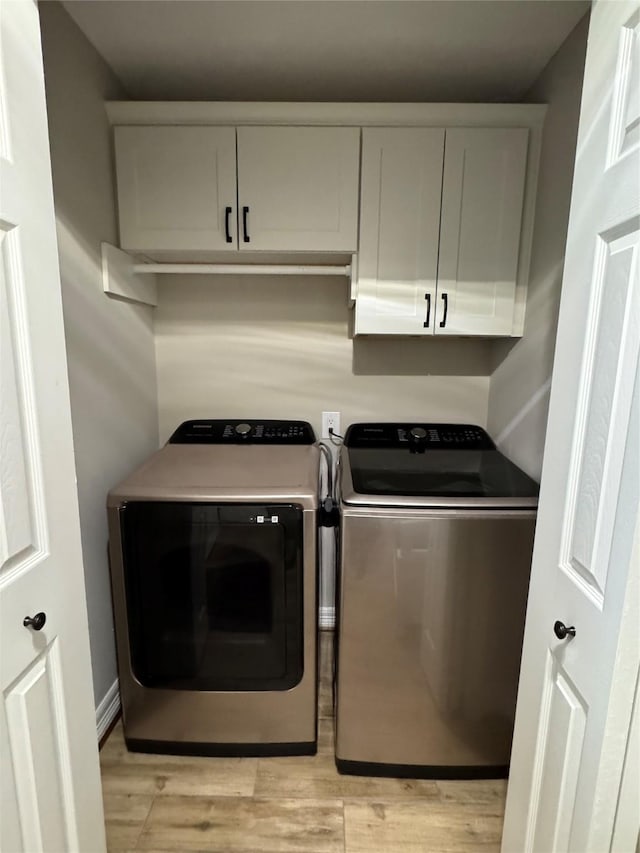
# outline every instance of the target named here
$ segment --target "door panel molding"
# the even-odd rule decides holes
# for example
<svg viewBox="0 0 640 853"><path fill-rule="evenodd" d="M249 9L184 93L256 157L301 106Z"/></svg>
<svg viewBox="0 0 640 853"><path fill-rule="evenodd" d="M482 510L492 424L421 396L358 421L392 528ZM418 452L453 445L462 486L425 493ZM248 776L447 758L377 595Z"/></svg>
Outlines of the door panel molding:
<svg viewBox="0 0 640 853"><path fill-rule="evenodd" d="M615 498L619 489L624 448L617 442L608 442L611 431L628 428L639 343L640 311L638 307L638 219L634 217L606 236L599 236L595 256L592 297L588 320L589 332L586 340L580 384L580 417L576 430L570 467L572 479L565 521L562 568L582 586L598 608L602 610L609 563L608 559L615 520Z"/></svg>
<svg viewBox="0 0 640 853"><path fill-rule="evenodd" d="M75 813L72 782L69 764L65 759L69 746L69 736L64 705L64 688L62 684L62 667L57 643L55 639L4 692L9 738L23 839L25 850L33 851L78 849L78 840L75 831ZM49 784L53 776L58 776L59 787ZM56 721L53 727L49 724L52 718Z"/></svg>
<svg viewBox="0 0 640 853"><path fill-rule="evenodd" d="M35 394L32 380L33 372L27 316L24 273L22 266L19 228L7 223L0 223L0 343L1 349L0 370L0 389L3 402L0 419L0 587L23 570L36 564L47 552L46 514L42 485L43 481L35 409Z"/></svg>
<svg viewBox="0 0 640 853"><path fill-rule="evenodd" d="M539 762L536 771L535 809L530 810L528 821L526 851L553 851L557 853L567 850L577 786L579 764L583 745L587 714L584 699L563 670L561 662L549 652L546 670L547 681L543 703L543 711L538 739L540 744L545 744L544 752L539 753ZM550 779L551 783L543 787L541 781Z"/></svg>
<svg viewBox="0 0 640 853"><path fill-rule="evenodd" d="M638 58L640 51L640 11L636 11L621 28L615 91L613 97L609 143L606 163L609 168L640 145L640 62Z"/></svg>

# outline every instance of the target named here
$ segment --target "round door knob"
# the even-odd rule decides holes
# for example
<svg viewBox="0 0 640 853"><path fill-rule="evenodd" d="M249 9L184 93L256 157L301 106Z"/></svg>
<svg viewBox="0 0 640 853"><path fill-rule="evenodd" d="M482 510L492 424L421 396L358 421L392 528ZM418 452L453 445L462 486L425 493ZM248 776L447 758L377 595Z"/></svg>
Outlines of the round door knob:
<svg viewBox="0 0 640 853"><path fill-rule="evenodd" d="M554 632L557 638L561 640L565 639L568 636L573 637L576 635L576 631L575 627L571 626L569 627L565 626L563 622L558 620L554 625Z"/></svg>
<svg viewBox="0 0 640 853"><path fill-rule="evenodd" d="M24 627L30 627L36 631L40 631L44 626L46 622L46 614L43 612L39 612L32 617L28 616L24 618L23 623Z"/></svg>

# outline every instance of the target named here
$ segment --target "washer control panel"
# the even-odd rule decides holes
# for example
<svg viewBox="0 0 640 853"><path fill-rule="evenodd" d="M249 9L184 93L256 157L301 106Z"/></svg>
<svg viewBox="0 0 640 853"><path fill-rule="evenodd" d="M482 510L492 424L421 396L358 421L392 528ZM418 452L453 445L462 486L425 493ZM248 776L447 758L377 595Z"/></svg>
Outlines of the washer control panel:
<svg viewBox="0 0 640 853"><path fill-rule="evenodd" d="M419 446L428 449L495 449L495 445L485 430L476 425L466 424L434 424L416 423L412 424L386 423L359 423L350 426L345 436L345 446L350 447L390 448L413 447Z"/></svg>
<svg viewBox="0 0 640 853"><path fill-rule="evenodd" d="M183 422L175 431L168 442L174 444L242 444L246 443L263 445L272 444L285 444L308 445L315 443L315 435L309 422L288 420L241 420L203 419Z"/></svg>

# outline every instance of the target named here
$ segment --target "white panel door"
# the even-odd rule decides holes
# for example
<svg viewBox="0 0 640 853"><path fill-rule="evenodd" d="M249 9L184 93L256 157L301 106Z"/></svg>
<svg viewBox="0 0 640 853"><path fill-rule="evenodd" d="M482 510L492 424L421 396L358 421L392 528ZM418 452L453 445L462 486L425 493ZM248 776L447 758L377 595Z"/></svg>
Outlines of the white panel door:
<svg viewBox="0 0 640 853"><path fill-rule="evenodd" d="M238 167L239 248L248 250L356 252L357 248L357 233L360 129L356 128L314 127L239 127L237 131Z"/></svg>
<svg viewBox="0 0 640 853"><path fill-rule="evenodd" d="M421 128L364 128L363 133L360 238L355 326L355 333L433 335L434 326L440 210L445 133L443 129Z"/></svg>
<svg viewBox="0 0 640 853"><path fill-rule="evenodd" d="M47 851L103 851L105 845L80 536L49 155L38 12L33 0L3 0L0 21L0 392L0 732L1 813L0 848L8 853ZM30 627L24 620L45 613L37 619Z"/></svg>
<svg viewBox="0 0 640 853"><path fill-rule="evenodd" d="M618 804L640 656L640 561L638 550L640 467L640 275L639 260L640 200L640 43L640 2L605 2L595 3L591 18L548 427L543 467L540 501L503 839L504 853L572 851L594 853L611 849L616 812L629 814L629 804ZM631 807L634 817L625 839L617 838L615 850L637 850L640 815L637 801ZM576 632L564 636L558 621Z"/></svg>
<svg viewBox="0 0 640 853"><path fill-rule="evenodd" d="M511 335L513 328L513 317L520 242L529 130L521 128L455 128L446 130L444 174L443 183L435 333L439 335Z"/></svg>
<svg viewBox="0 0 640 853"><path fill-rule="evenodd" d="M230 127L168 126L120 126L115 128L115 143L120 233L120 245L124 249L153 255L165 251L232 251L237 249L236 148L235 129Z"/></svg>

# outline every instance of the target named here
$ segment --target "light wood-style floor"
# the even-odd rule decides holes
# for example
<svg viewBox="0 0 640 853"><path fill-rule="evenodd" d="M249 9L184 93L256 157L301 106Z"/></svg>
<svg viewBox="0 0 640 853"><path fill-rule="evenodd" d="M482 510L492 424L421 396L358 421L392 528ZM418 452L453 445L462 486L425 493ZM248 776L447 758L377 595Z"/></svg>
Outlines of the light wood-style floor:
<svg viewBox="0 0 640 853"><path fill-rule="evenodd" d="M198 758L127 753L120 722L101 749L102 778L109 851L206 851L210 853L437 853L488 853L499 850L506 788L505 781L433 781L342 776L336 772L333 757L333 725L330 676L331 632L321 634L321 667L319 741L318 755L309 757L253 758Z"/></svg>

